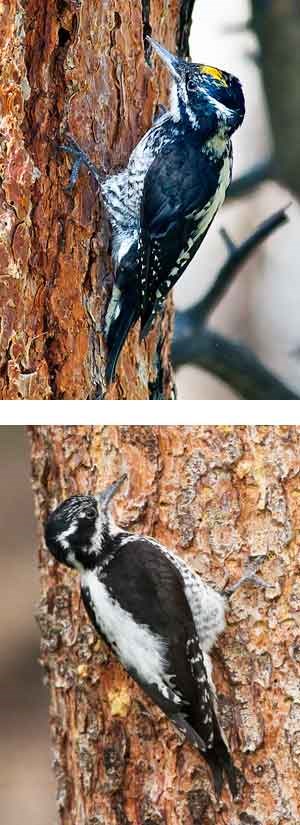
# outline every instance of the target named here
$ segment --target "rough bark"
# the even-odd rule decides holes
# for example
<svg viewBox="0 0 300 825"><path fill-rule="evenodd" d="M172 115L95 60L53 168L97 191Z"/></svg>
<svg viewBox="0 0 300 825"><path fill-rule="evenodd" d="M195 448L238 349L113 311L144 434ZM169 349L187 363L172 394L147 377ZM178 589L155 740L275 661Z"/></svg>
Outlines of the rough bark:
<svg viewBox="0 0 300 825"><path fill-rule="evenodd" d="M253 27L258 37L261 49L260 58L275 146L275 158L277 173L284 184L300 198L300 156L299 133L300 91L299 77L300 71L300 14L299 3L295 0L252 0L253 20Z"/></svg>
<svg viewBox="0 0 300 825"><path fill-rule="evenodd" d="M62 825L234 825L297 825L300 821L299 794L300 706L299 673L300 650L299 617L299 533L300 427L58 427L32 428L33 482L41 540L40 559L42 597L38 615L42 633L42 660L49 684L51 732L58 789L58 806ZM261 558L260 574L270 585L265 590L246 586L232 596L227 627L214 652L214 670L221 716L237 764L246 778L241 799L233 804L225 788L219 807L214 798L209 773L200 755L180 738L175 729L127 675L94 632L80 603L78 576L53 562L42 543L42 525L50 508L70 494L94 491L126 470L129 476L129 486L116 500L115 516L124 527L153 535L188 559L205 579L220 588L237 579L250 558Z"/></svg>
<svg viewBox="0 0 300 825"><path fill-rule="evenodd" d="M71 196L65 192L71 162L55 150L52 140L59 141L67 129L103 171L111 171L124 165L132 148L151 123L156 102L166 102L167 74L157 62L153 73L145 60L143 36L151 31L172 50L185 45L187 25L180 0L143 2L108 0L56 0L14 0L2 3L0 10L1 134L0 197L0 260L2 317L0 353L0 397L14 399L98 398L103 396L105 349L101 328L112 283L112 268L109 253L109 229L93 182L84 170ZM106 395L110 398L169 398L172 394L172 380L168 363L171 304L169 300L163 323L159 322L145 344L139 347L137 331L132 333L121 362L117 383Z"/></svg>

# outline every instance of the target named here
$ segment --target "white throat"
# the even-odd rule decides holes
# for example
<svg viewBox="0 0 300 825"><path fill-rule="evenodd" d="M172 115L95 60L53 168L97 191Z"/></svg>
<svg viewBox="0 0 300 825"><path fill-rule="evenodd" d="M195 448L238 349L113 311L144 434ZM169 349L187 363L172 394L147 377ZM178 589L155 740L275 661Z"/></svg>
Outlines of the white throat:
<svg viewBox="0 0 300 825"><path fill-rule="evenodd" d="M174 121L177 122L181 119L180 110L178 95L177 85L175 81L172 84L170 92L170 110Z"/></svg>
<svg viewBox="0 0 300 825"><path fill-rule="evenodd" d="M198 120L196 116L191 107L190 107L188 103L186 107L186 112L189 119L191 125L194 130L201 128Z"/></svg>
<svg viewBox="0 0 300 825"><path fill-rule="evenodd" d="M88 552L90 553L99 551L102 548L104 532L105 518L100 508L100 511L95 522L95 531Z"/></svg>

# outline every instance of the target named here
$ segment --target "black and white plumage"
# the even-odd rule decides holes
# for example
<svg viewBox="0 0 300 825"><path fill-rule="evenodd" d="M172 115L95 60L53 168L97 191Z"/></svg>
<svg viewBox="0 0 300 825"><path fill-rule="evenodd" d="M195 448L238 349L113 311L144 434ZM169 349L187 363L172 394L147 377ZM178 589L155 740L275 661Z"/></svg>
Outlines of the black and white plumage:
<svg viewBox="0 0 300 825"><path fill-rule="evenodd" d="M109 503L127 476L120 479L98 496L75 496L65 501L52 512L46 525L45 536L47 547L58 561L78 570L80 574L82 598L90 619L97 631L107 642L128 672L173 722L204 755L212 770L216 791L220 793L225 772L233 795L237 793L236 773L217 716L209 652L217 637L224 629L225 598L202 581L186 564L183 560L151 538L126 532L115 524L109 512Z"/></svg>
<svg viewBox="0 0 300 825"><path fill-rule="evenodd" d="M105 334L108 352L106 374L107 383L113 380L119 355L131 327L140 319L141 323L140 334L141 340L147 335L158 313L162 310L165 298L185 270L203 241L213 219L222 203L231 180L232 166L231 134L242 124L245 111L244 97L239 80L227 72L202 64L188 63L174 56L153 39L148 38L154 49L166 65L172 77L171 108L158 117L133 150L125 170L103 179L83 151L72 140L69 146L62 147L76 156L71 182L73 186L77 176L80 162L84 163L96 177L112 227L112 251L115 274L115 282L106 317Z"/></svg>
<svg viewBox="0 0 300 825"><path fill-rule="evenodd" d="M190 64L172 55L157 42L149 38L154 49L166 64L173 78L171 109L160 117L143 137L132 153L126 170L107 179L101 188L113 231L113 251L116 274L116 280L106 320L106 337L108 349L107 380L113 380L119 354L131 327L140 317L141 323L140 339L147 335L168 294L192 259L203 240L216 213L223 202L231 179L232 165L231 135L242 123L245 110L243 93L238 79L226 72L200 64Z"/></svg>

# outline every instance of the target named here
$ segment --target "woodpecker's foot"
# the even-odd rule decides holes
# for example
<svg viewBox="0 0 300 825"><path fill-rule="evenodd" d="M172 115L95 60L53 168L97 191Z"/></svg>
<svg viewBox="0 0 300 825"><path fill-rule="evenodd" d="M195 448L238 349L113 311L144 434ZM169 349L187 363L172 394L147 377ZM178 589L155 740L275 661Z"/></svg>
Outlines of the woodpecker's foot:
<svg viewBox="0 0 300 825"><path fill-rule="evenodd" d="M262 561L260 558L257 562L246 568L245 572L238 581L234 584L230 586L223 589L223 593L226 597L230 597L239 587L248 582L255 586L266 588L272 587L271 583L267 582L255 574L257 570L261 565Z"/></svg>
<svg viewBox="0 0 300 825"><path fill-rule="evenodd" d="M99 171L84 151L73 138L67 136L67 143L59 144L54 144L58 150L66 152L74 157L74 161L71 172L69 183L65 188L65 192L71 192L73 189L77 181L81 165L84 165L92 175L100 188L102 177Z"/></svg>

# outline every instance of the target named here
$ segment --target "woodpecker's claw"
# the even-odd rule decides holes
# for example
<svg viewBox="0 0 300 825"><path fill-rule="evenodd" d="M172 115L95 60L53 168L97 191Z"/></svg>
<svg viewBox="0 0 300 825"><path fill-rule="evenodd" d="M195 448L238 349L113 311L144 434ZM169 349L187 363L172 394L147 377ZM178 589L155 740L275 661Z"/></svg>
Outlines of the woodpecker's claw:
<svg viewBox="0 0 300 825"><path fill-rule="evenodd" d="M256 571L261 563L260 559L255 565L247 568L244 573L236 583L230 586L223 589L223 593L226 597L230 597L241 586L245 583L250 582L254 586L269 588L273 586L270 582L267 582L260 577L256 575Z"/></svg>
<svg viewBox="0 0 300 825"><path fill-rule="evenodd" d="M64 192L71 193L77 181L79 174L80 169L82 162L81 158L77 158L74 162L71 171L69 182L64 188Z"/></svg>
<svg viewBox="0 0 300 825"><path fill-rule="evenodd" d="M77 181L81 165L84 165L92 175L100 188L102 178L96 166L92 162L88 156L72 137L67 137L67 143L58 144L54 141L51 141L59 151L62 151L74 157L74 162L71 171L69 183L65 188L65 192L71 192L73 189Z"/></svg>

